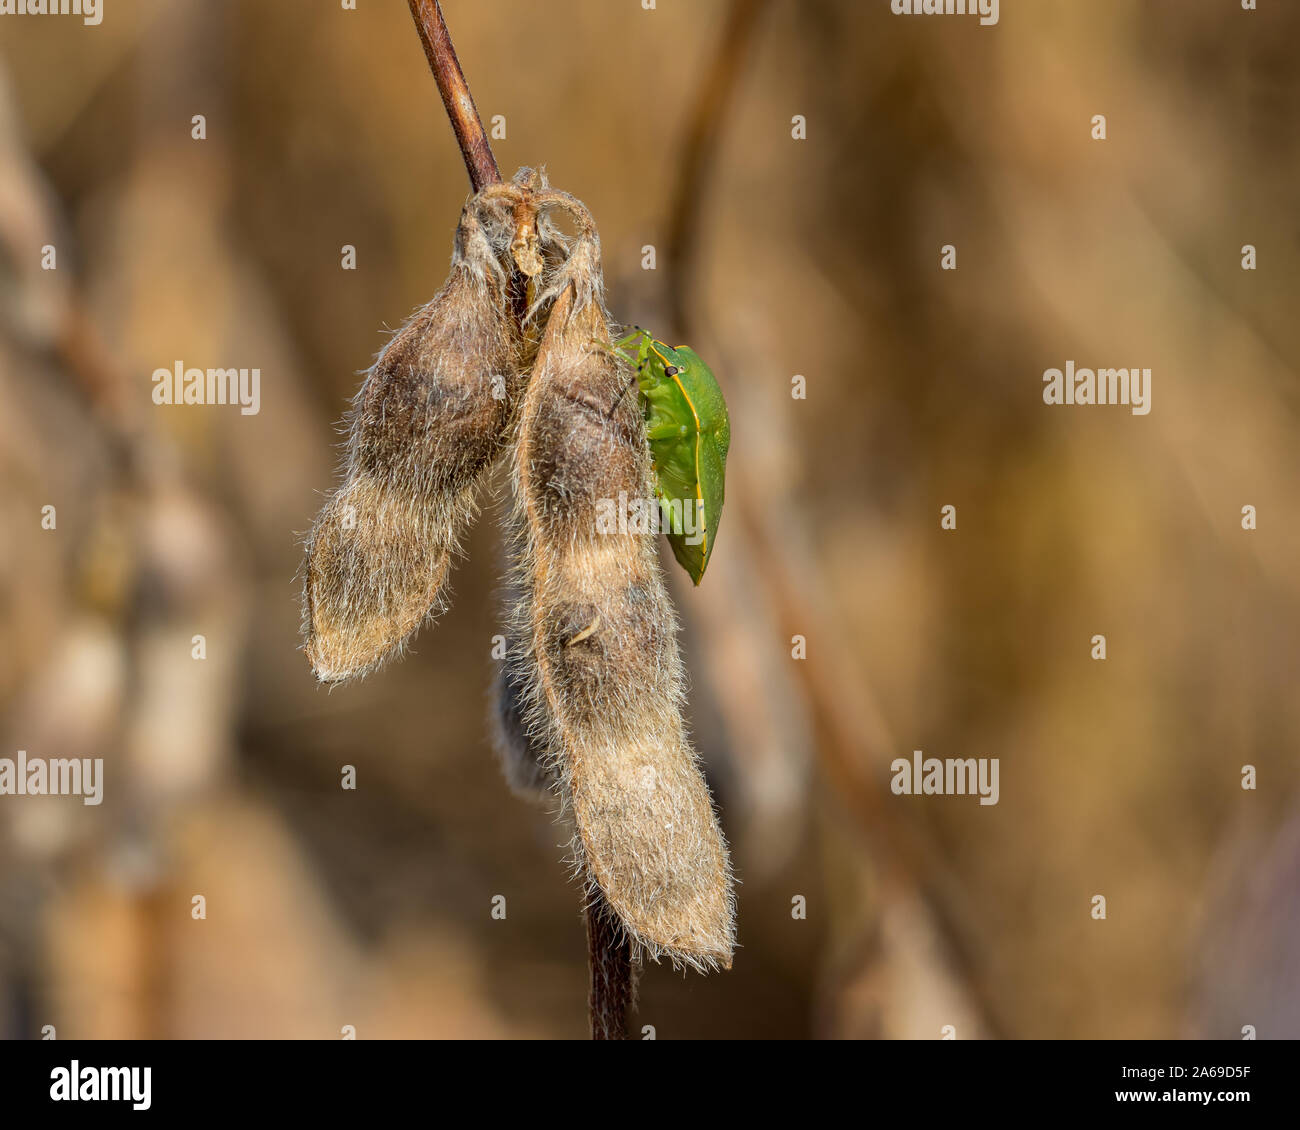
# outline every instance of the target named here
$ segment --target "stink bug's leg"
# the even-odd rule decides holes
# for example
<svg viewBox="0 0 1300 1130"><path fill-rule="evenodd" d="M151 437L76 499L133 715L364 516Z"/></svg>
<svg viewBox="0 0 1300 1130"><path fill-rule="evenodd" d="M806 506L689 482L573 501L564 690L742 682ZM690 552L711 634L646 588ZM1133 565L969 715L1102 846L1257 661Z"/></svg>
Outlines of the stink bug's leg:
<svg viewBox="0 0 1300 1130"><path fill-rule="evenodd" d="M614 343L616 348L620 348L630 345L638 338L649 338L649 334L638 326L634 326L632 331Z"/></svg>
<svg viewBox="0 0 1300 1130"><path fill-rule="evenodd" d="M606 346L599 342L593 341L593 344L599 345L608 352L616 356L625 362L630 365L635 365L637 361L637 357L621 349L617 344Z"/></svg>
<svg viewBox="0 0 1300 1130"><path fill-rule="evenodd" d="M653 379L645 374L652 340L651 336L639 327L634 327L633 331L613 344L611 351L615 353L630 365L636 365L630 382L621 392L610 410L609 417L612 418L623 397L634 384L644 388L649 384L653 384ZM637 337L641 337L641 343L635 355L630 355L621 348L634 341Z"/></svg>
<svg viewBox="0 0 1300 1130"><path fill-rule="evenodd" d="M638 327L634 327L633 331L615 343L616 347L630 346L636 339L640 338L635 354L628 359L636 364L639 371L645 368L653 351L653 344L654 340L648 332Z"/></svg>
<svg viewBox="0 0 1300 1130"><path fill-rule="evenodd" d="M629 381L620 392L609 412L608 418L612 418L623 398L632 387L637 384L637 375L635 372Z"/></svg>
<svg viewBox="0 0 1300 1130"><path fill-rule="evenodd" d="M676 423L664 423L647 429L647 439L652 440L659 440L683 437L686 433L686 426Z"/></svg>
<svg viewBox="0 0 1300 1130"><path fill-rule="evenodd" d="M641 361L646 351L644 345L635 353L629 351L628 347L640 336L648 339L648 335L638 327L630 333L608 345L593 340L593 344L615 355L630 364L635 365Z"/></svg>

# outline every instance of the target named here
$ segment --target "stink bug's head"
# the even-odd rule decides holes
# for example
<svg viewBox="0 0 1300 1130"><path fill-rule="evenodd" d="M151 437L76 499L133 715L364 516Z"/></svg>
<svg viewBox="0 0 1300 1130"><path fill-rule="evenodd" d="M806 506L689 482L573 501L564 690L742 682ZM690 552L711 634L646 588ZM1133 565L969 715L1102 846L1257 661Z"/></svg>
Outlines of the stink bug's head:
<svg viewBox="0 0 1300 1130"><path fill-rule="evenodd" d="M681 373L689 364L688 359L682 355L680 351L658 340L652 340L650 344L650 351L663 366L665 376L674 377Z"/></svg>

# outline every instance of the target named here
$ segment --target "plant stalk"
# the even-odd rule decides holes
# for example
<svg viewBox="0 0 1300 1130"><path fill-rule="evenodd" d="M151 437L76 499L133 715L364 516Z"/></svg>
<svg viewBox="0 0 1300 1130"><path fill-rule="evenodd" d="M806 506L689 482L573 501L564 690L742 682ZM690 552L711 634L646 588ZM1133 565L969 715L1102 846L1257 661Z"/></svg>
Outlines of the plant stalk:
<svg viewBox="0 0 1300 1130"><path fill-rule="evenodd" d="M503 180L452 43L438 0L408 0L409 7L464 161L474 193ZM590 968L589 1014L592 1040L626 1039L627 1014L635 992L630 947L604 897L598 892L588 900L585 910ZM525 288L522 276L513 271L511 281L511 301L517 321L523 321Z"/></svg>
<svg viewBox="0 0 1300 1130"><path fill-rule="evenodd" d="M487 186L501 182L502 178L451 40L438 0L407 0L429 65L435 79L464 160L473 190L477 193Z"/></svg>

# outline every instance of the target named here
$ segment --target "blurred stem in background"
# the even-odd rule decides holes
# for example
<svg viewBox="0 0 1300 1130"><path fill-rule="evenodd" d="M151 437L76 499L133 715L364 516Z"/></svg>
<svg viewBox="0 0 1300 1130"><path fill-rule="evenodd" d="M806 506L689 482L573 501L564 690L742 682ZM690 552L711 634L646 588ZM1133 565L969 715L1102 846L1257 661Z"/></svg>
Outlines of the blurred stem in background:
<svg viewBox="0 0 1300 1130"><path fill-rule="evenodd" d="M818 645L796 667L802 697L812 715L816 756L855 833L862 836L881 882L874 911L885 946L916 943L922 979L962 996L963 1013L975 1012L983 1035L1001 1035L993 994L976 963L967 899L927 839L900 816L877 781L887 780L883 772L867 779L864 769L882 767L894 745L872 689L852 682L852 651L815 595L829 588L816 579L816 561L793 547L801 540L776 527L772 514L793 515L793 505L755 505L755 500L773 501L769 492L744 486L745 464L731 468L732 491L743 522L726 536L749 543L732 551L756 571L772 605L773 617L789 634L815 636ZM701 215L732 100L768 0L732 0L712 63L702 73L680 148L668 225L665 296L679 339L699 342L706 336L696 317L692 286L702 242ZM739 603L724 590L712 606L719 618L741 623L747 611L737 606L719 612L719 604ZM848 956L850 964L873 960L869 945ZM840 991L833 973L827 994ZM734 365L718 369L738 373L742 366Z"/></svg>

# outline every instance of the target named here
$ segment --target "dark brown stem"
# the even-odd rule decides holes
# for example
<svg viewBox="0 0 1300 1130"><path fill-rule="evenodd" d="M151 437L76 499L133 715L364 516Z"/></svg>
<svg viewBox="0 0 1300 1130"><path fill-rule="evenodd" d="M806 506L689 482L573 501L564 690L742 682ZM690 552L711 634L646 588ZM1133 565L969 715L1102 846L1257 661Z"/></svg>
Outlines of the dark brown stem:
<svg viewBox="0 0 1300 1130"><path fill-rule="evenodd" d="M502 178L452 43L438 0L407 0L428 61L450 120L474 190L478 192L489 185L500 183Z"/></svg>
<svg viewBox="0 0 1300 1130"><path fill-rule="evenodd" d="M629 943L612 910L597 891L586 906L586 917L590 970L589 1016L592 1040L623 1040L627 1038L627 1016L634 994L634 981Z"/></svg>

